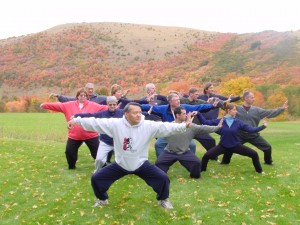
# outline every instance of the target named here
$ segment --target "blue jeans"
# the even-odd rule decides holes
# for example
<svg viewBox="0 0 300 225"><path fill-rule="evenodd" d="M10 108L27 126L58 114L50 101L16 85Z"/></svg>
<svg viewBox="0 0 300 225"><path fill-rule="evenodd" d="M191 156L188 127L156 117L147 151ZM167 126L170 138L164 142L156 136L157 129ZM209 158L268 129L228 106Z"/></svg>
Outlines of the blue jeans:
<svg viewBox="0 0 300 225"><path fill-rule="evenodd" d="M158 138L155 143L155 148L157 159L158 157L164 150L167 144L167 142L165 138ZM189 146L189 148L195 155L196 151L196 145L194 141L192 140Z"/></svg>

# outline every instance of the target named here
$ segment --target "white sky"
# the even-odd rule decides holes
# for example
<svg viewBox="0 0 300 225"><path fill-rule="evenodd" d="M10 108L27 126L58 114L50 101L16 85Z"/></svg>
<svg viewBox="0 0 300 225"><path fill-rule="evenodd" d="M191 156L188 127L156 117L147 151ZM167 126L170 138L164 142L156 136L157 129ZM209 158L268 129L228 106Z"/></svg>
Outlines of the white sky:
<svg viewBox="0 0 300 225"><path fill-rule="evenodd" d="M69 23L96 22L119 22L141 24L169 26L192 28L208 31L244 33L260 32L266 30L273 30L281 32L295 30L300 30L300 8L297 7L297 0L195 0L91 0L3 0L0 6L0 39L40 32L58 25Z"/></svg>

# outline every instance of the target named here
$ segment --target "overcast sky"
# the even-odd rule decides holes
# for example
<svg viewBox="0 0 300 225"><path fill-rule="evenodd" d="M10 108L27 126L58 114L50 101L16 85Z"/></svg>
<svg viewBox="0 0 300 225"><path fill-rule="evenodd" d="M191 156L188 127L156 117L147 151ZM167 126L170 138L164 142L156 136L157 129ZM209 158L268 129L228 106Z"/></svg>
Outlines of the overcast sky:
<svg viewBox="0 0 300 225"><path fill-rule="evenodd" d="M286 31L292 31L300 30L300 15L297 0L191 0L94 0L5 0L1 1L0 12L0 39L40 32L58 25L69 23L96 22L119 22L140 24L170 26L192 28L209 31L240 33L245 33L260 32L265 30Z"/></svg>

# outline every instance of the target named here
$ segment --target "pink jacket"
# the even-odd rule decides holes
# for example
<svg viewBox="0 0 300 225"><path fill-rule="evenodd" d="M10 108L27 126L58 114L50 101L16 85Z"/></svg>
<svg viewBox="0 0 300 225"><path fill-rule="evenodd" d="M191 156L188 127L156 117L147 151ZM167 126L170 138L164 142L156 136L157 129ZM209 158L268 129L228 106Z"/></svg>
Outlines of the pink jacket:
<svg viewBox="0 0 300 225"><path fill-rule="evenodd" d="M72 116L78 113L92 113L108 109L109 108L105 105L101 105L87 100L82 104L84 104L81 110L79 107L79 103L76 99L76 101L72 101L60 103L61 102L49 103L44 103L40 106L44 109L52 110L53 111L60 112L64 113L66 120L67 121L69 121ZM74 140L84 140L93 138L98 136L98 133L94 132L86 131L81 127L79 125L75 125L73 129L68 129L68 137Z"/></svg>

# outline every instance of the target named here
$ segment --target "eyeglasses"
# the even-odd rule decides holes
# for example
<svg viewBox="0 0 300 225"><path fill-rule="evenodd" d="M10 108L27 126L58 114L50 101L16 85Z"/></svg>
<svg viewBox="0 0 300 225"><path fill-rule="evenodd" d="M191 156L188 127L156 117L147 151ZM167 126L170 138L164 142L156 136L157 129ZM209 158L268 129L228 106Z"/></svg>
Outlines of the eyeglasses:
<svg viewBox="0 0 300 225"><path fill-rule="evenodd" d="M81 94L78 96L83 97L87 97L87 95L83 95Z"/></svg>
<svg viewBox="0 0 300 225"><path fill-rule="evenodd" d="M107 104L110 106L114 106L118 105L114 103L112 104Z"/></svg>

